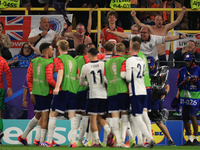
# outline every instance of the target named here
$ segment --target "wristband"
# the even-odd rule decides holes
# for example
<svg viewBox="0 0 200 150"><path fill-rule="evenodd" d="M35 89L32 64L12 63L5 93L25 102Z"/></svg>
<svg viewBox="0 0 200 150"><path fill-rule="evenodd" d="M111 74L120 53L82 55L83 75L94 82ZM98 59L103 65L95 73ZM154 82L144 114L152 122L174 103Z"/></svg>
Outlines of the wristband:
<svg viewBox="0 0 200 150"><path fill-rule="evenodd" d="M180 37L183 35L179 34L179 39L183 39Z"/></svg>
<svg viewBox="0 0 200 150"><path fill-rule="evenodd" d="M23 98L23 102L28 100L24 99Z"/></svg>

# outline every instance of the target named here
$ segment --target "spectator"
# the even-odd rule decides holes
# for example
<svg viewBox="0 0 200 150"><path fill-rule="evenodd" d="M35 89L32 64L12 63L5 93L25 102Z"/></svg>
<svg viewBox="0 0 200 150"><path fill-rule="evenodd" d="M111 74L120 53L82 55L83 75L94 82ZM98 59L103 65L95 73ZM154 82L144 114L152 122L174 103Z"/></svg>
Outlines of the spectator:
<svg viewBox="0 0 200 150"><path fill-rule="evenodd" d="M161 3L160 6L160 8L181 8L181 4L178 2L174 0L166 0L166 1ZM163 16L164 22L165 25L171 22L171 12L169 11L165 11L163 12L159 12L160 16ZM179 11L175 12L174 13L174 17L175 19L179 16L181 12ZM180 24L179 24L173 29L178 30L182 29L181 28Z"/></svg>
<svg viewBox="0 0 200 150"><path fill-rule="evenodd" d="M149 29L151 33L151 34L163 36L167 36L168 32L178 24L180 23L186 11L186 9L183 5L182 11L178 18L173 22L169 24L163 26L162 23L163 25L163 18L159 15L158 14L155 18L155 26L146 25L142 23L138 20L136 16L136 12L134 11L131 12L131 16L132 15L135 22L138 26L143 27L147 26ZM159 44L157 47L159 59L160 61L164 61L162 62L160 62L161 67L163 65L167 65L166 60L166 45L165 43L163 44Z"/></svg>
<svg viewBox="0 0 200 150"><path fill-rule="evenodd" d="M140 12L138 17L142 23L143 22L145 24L151 25L155 25L154 20L155 20L155 16L159 15L158 14L158 12L154 11L142 11L144 12ZM156 0L146 0L147 4L146 5L142 5L141 8L157 8L160 6L156 4L155 1Z"/></svg>
<svg viewBox="0 0 200 150"><path fill-rule="evenodd" d="M119 11L118 14L118 16L123 28L128 30L128 28L129 30L131 25L130 16L130 12L126 11ZM120 1L111 0L110 5L110 6L112 9L121 8L126 8L124 9L128 8L131 8L131 5L130 0L128 1L122 1L118 2Z"/></svg>
<svg viewBox="0 0 200 150"><path fill-rule="evenodd" d="M150 34L150 31L148 27L142 27L140 31L140 34L133 34L129 35L125 33L114 31L109 30L111 29L107 29L106 32L113 34L122 38L131 40L134 36L138 36L141 37L142 41L140 49L143 54L147 57L149 56L153 56L155 60L158 60L157 47L158 44L163 44L164 42L177 40L180 39L186 38L186 35L184 34L180 36L159 36Z"/></svg>
<svg viewBox="0 0 200 150"><path fill-rule="evenodd" d="M116 22L118 18L118 16L117 12L113 11L109 11L111 12L108 12L107 17L107 19L109 23L108 27L105 28L101 30L100 41L103 47L104 45L109 39L113 39L117 41L117 43L121 42L122 41L121 38L106 32L107 29L110 29L112 31L124 32L125 31L121 28L117 26L116 27Z"/></svg>
<svg viewBox="0 0 200 150"><path fill-rule="evenodd" d="M86 29L85 31L85 26L82 24L78 24L76 28L77 33L69 32L65 32L65 29L68 27L64 25L64 29L61 34L62 35L65 37L72 38L74 41L74 45L75 49L79 44L82 44L87 45L88 43L92 43L92 42L91 38L85 35Z"/></svg>
<svg viewBox="0 0 200 150"><path fill-rule="evenodd" d="M34 7L44 7L44 11L40 11L39 14L44 15L46 15L49 7L50 0L27 0L27 2L26 7L29 12L31 8ZM38 11L34 11L30 13L33 15L38 15Z"/></svg>
<svg viewBox="0 0 200 150"><path fill-rule="evenodd" d="M138 25L136 24L135 24L131 26L131 34L139 34L140 29Z"/></svg>
<svg viewBox="0 0 200 150"><path fill-rule="evenodd" d="M185 66L184 57L186 53L189 53L194 55L197 62L195 63L198 65L200 65L200 52L199 54L196 50L196 45L194 41L193 40L189 40L187 44L182 48L179 49L174 53L175 65L176 68L180 68ZM183 62L178 62L178 61L182 61Z"/></svg>
<svg viewBox="0 0 200 150"><path fill-rule="evenodd" d="M24 43L22 46L21 50L20 50L19 54L15 55L11 60L12 61L8 61L8 65L11 65L17 67L28 67L30 63L30 60L33 59L36 55L35 53L34 55L34 50L37 54L41 55L40 51L38 49L34 47L29 43Z"/></svg>
<svg viewBox="0 0 200 150"><path fill-rule="evenodd" d="M56 32L52 30L49 28L49 19L46 17L42 17L40 20L40 27L39 27L32 29L32 30L28 38L28 42L29 40L31 44L34 44L34 47L38 49L39 49L40 45L45 42L47 43L51 43L56 42L56 37L57 39L58 34L54 33Z"/></svg>
<svg viewBox="0 0 200 150"><path fill-rule="evenodd" d="M3 59L11 59L5 54L9 54L4 51L8 51L11 57L12 57L10 53L9 49L11 46L11 41L8 35L4 34L3 35L4 26L2 22L0 22L0 46L1 56L5 58Z"/></svg>

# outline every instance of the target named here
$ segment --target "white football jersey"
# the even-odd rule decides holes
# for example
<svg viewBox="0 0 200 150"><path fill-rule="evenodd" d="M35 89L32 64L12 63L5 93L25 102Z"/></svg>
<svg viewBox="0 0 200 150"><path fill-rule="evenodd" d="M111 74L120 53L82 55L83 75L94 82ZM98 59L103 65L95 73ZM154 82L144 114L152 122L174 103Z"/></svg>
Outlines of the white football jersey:
<svg viewBox="0 0 200 150"><path fill-rule="evenodd" d="M89 84L89 98L92 99L96 98L103 99L107 99L107 94L105 86L105 82L103 77L104 69L104 62L100 61L94 61L96 62L91 62L87 64L83 65L80 78L84 78L86 77Z"/></svg>
<svg viewBox="0 0 200 150"><path fill-rule="evenodd" d="M144 60L137 56L138 55L133 55L135 56L129 57L126 61L126 79L129 83L129 96L140 95L146 95L146 88L144 82L144 78L145 64Z"/></svg>
<svg viewBox="0 0 200 150"><path fill-rule="evenodd" d="M107 61L111 58L112 54L106 54L104 58L101 60L105 62Z"/></svg>

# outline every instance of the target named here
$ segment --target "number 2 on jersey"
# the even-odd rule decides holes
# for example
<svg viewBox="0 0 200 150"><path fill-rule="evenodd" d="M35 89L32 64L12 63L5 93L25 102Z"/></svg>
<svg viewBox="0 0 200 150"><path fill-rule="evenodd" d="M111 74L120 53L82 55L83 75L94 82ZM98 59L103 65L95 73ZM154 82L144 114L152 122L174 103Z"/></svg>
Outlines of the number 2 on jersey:
<svg viewBox="0 0 200 150"><path fill-rule="evenodd" d="M138 62L137 67L138 69L139 67L139 71L137 75L137 78L142 78L143 75L144 77L144 72L145 66L144 64L142 69L142 67Z"/></svg>
<svg viewBox="0 0 200 150"><path fill-rule="evenodd" d="M98 70L97 73L99 73L100 77L100 83L102 84L103 83L102 74L101 70ZM93 79L95 85L96 83L96 78L95 73L96 72L92 71L89 73L93 75Z"/></svg>

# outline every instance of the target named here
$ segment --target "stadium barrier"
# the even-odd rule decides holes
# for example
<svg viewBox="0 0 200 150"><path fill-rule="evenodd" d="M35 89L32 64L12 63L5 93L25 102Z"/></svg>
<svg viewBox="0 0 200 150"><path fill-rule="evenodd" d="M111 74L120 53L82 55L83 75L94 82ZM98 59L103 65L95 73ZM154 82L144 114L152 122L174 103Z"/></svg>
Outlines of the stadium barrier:
<svg viewBox="0 0 200 150"><path fill-rule="evenodd" d="M5 145L15 145L22 144L18 142L17 137L22 134L28 124L30 120L13 120L9 119L5 120L6 119L3 120L4 126L4 136L2 140L2 144ZM55 142L62 145L69 145L69 142L71 138L71 125L69 120L57 120L53 139L55 139ZM165 124L167 127L170 133L172 138L178 147L179 146L183 144L188 140L184 128L183 122L181 121L167 121ZM165 137L161 131L154 122L151 126L152 128L152 134L154 139L157 144L157 146L167 146L168 142L167 138ZM35 137L36 129L35 127L29 134L27 138L29 144L33 144L33 141ZM103 139L103 128L101 128L100 137L101 142ZM198 125L199 132L200 130L200 121L198 121L199 127ZM78 131L77 138L79 133L80 129L78 129ZM198 134L200 140L200 131ZM193 128L191 128L192 132L193 134ZM126 140L128 139L127 137Z"/></svg>
<svg viewBox="0 0 200 150"><path fill-rule="evenodd" d="M171 13L171 22L175 21L174 20L174 12L177 11L182 11L182 9L180 8L118 8L114 10L117 11L150 11L170 11ZM97 11L98 24L97 25L97 30L91 30L91 33L96 33L98 34L97 39L98 42L99 40L99 32L97 31L101 31L101 11L111 11L114 9L108 8L99 8L97 9L93 9L93 11ZM25 15L29 15L29 13L27 9L23 7L21 8L11 8L1 9L1 11L24 11L25 13ZM67 8L66 11L88 11L91 9L89 8ZM177 30L175 31L186 33L200 33L200 30ZM31 8L31 11L44 11L44 8ZM187 9L187 11L200 11L200 9L197 10ZM53 8L49 8L48 11L55 11L55 9ZM173 51L173 42L171 42L171 51ZM130 30L124 30L124 32L130 32ZM173 32L174 29L173 29L168 32L174 33ZM77 31L73 30L71 31L75 32ZM99 43L96 44L99 46Z"/></svg>

